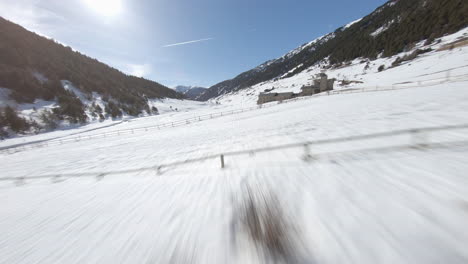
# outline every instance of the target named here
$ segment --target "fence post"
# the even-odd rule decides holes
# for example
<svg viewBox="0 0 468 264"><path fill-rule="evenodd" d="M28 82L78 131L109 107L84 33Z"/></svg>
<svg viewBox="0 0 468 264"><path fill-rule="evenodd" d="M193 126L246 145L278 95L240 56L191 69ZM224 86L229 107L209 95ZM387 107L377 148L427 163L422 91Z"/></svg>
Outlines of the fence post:
<svg viewBox="0 0 468 264"><path fill-rule="evenodd" d="M20 186L25 185L25 177L20 177L16 179L15 184L16 186Z"/></svg>
<svg viewBox="0 0 468 264"><path fill-rule="evenodd" d="M304 144L304 151L303 160L306 161L310 161L312 157L310 153L310 148L309 144Z"/></svg>
<svg viewBox="0 0 468 264"><path fill-rule="evenodd" d="M52 183L59 183L61 180L61 176L60 175L56 175L52 177L51 180Z"/></svg>
<svg viewBox="0 0 468 264"><path fill-rule="evenodd" d="M447 76L447 81L450 81L450 77L451 73L450 71L451 70L447 71L446 78Z"/></svg>
<svg viewBox="0 0 468 264"><path fill-rule="evenodd" d="M225 167L224 156L222 153L220 156L221 164L221 168L224 169Z"/></svg>
<svg viewBox="0 0 468 264"><path fill-rule="evenodd" d="M96 180L99 181L103 180L105 176L105 173L100 173L102 174L98 174L96 177Z"/></svg>
<svg viewBox="0 0 468 264"><path fill-rule="evenodd" d="M423 149L427 147L428 145L428 136L427 132L422 131L418 129L415 129L411 131L412 141L414 148L419 149Z"/></svg>

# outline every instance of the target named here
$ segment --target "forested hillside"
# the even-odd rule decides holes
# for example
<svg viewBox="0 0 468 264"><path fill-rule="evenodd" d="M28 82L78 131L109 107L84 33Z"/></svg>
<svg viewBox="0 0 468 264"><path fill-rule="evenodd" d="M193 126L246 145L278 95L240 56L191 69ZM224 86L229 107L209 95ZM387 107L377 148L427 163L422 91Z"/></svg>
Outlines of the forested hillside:
<svg viewBox="0 0 468 264"><path fill-rule="evenodd" d="M395 55L411 47L417 42L427 40L428 44L435 39L444 35L453 33L468 26L468 1L464 0L392 0L375 10L374 12L348 27L343 27L313 42L306 44L278 59L270 61L256 68L241 74L233 79L222 82L213 86L198 98L202 100L207 100L234 91L249 87L256 84L276 78L283 78L292 76L321 61L327 61L329 66L337 66L357 58L375 59L379 56L387 57Z"/></svg>
<svg viewBox="0 0 468 264"><path fill-rule="evenodd" d="M69 80L88 100L93 101L93 93L97 93L103 100L105 109L94 106L90 111L97 115L107 114L111 117L118 117L124 113L135 117L145 111L152 112L146 100L157 98L184 98L181 94L158 83L141 78L127 75L96 60L62 45L53 40L42 37L0 17L0 88L6 88L11 91L9 97L18 103L33 103L37 98L50 101L55 100L59 106L52 111L53 118L59 120L67 120L73 123L80 122L86 122L87 118L85 114L86 107L73 91L69 91L63 88L62 80ZM9 107L8 109L0 109L0 121L14 130L22 130L27 126L24 121L17 126L5 121L5 117L14 115Z"/></svg>

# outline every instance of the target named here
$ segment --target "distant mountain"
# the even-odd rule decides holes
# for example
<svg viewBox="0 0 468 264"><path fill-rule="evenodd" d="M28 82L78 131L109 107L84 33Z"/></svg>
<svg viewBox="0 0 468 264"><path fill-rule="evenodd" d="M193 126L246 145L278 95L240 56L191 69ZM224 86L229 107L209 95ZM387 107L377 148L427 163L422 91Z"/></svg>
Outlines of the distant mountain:
<svg viewBox="0 0 468 264"><path fill-rule="evenodd" d="M277 59L271 60L251 70L245 72L232 79L221 82L211 87L197 99L206 100L247 88L266 81L294 76L314 65L323 63L327 67L336 67L358 58L364 58L373 60L379 57L390 57L411 48L414 43L425 40L429 43L439 37L456 32L463 28L468 26L468 1L464 0L391 0L378 8L368 16L342 27L331 33L305 44L298 48Z"/></svg>
<svg viewBox="0 0 468 264"><path fill-rule="evenodd" d="M192 86L184 86L181 85L177 86L173 89L179 93L182 93L183 94L192 88Z"/></svg>
<svg viewBox="0 0 468 264"><path fill-rule="evenodd" d="M174 89L178 92L184 95L189 99L194 100L198 100L196 99L208 89L203 87L187 86L178 86Z"/></svg>
<svg viewBox="0 0 468 264"><path fill-rule="evenodd" d="M189 90L185 93L183 94L188 98L194 100L198 100L198 97L202 94L207 90L207 88L199 87L195 87Z"/></svg>
<svg viewBox="0 0 468 264"><path fill-rule="evenodd" d="M87 122L87 113L103 116L116 117L124 114L134 116L152 111L148 100L160 98L172 98L181 99L185 97L171 89L153 81L127 75L96 60L73 50L58 43L53 40L42 37L0 17L0 87L8 89L9 99L18 103L33 103L38 99L57 102L58 106L52 110L58 119L73 122ZM102 101L102 109L90 106L98 99Z"/></svg>

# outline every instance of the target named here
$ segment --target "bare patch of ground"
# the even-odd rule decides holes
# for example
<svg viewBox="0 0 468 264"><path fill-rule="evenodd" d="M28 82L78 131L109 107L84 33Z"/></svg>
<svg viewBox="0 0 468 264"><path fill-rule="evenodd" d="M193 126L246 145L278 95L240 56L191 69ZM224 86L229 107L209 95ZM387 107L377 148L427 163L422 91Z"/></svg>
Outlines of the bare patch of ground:
<svg viewBox="0 0 468 264"><path fill-rule="evenodd" d="M316 263L315 261L309 260L304 256L304 246L300 236L299 227L294 223L293 219L288 218L277 195L269 189L257 188L250 186L246 186L237 205L234 205L235 210L233 215L231 232L233 238L234 246L239 247L253 246L261 263Z"/></svg>

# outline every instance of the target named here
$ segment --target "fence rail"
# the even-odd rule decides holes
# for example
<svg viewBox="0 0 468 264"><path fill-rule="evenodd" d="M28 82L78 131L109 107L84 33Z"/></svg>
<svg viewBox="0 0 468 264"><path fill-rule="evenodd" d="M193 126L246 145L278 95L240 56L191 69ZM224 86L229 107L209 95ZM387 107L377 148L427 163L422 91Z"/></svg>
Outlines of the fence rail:
<svg viewBox="0 0 468 264"><path fill-rule="evenodd" d="M330 156L342 154L344 153L378 151L382 152L409 149L417 149L422 150L427 149L444 148L456 146L468 146L468 138L447 142L430 142L428 139L428 134L434 132L468 129L468 124L433 127L428 127L400 130L378 133L336 138L325 139L273 146L220 153L163 164L158 164L153 166L134 169L102 172L64 173L53 174L33 176L9 177L1 177L0 181L12 181L19 185L24 184L26 180L50 179L54 182L59 182L67 179L87 177L95 177L99 179L110 176L141 172L146 171L155 171L158 176L163 174L162 169L172 168L187 165L187 164L219 159L221 164L220 168L223 170L228 162L228 158L241 155L250 155L265 152L297 148L303 148L302 160L310 161L321 156ZM338 152L324 153L311 153L310 148L313 146L367 140L392 137L393 136L410 135L412 140L409 144L371 148L359 149Z"/></svg>
<svg viewBox="0 0 468 264"><path fill-rule="evenodd" d="M117 136L130 135L141 132L145 132L170 128L188 125L195 123L220 117L243 113L259 109L273 107L280 103L288 103L303 100L313 99L318 97L360 93L380 92L432 86L447 83L463 81L468 81L468 74L454 75L454 77L449 74L443 77L419 81L415 84L403 83L396 84L389 86L373 86L335 90L310 96L298 97L278 102L272 102L261 105L238 109L201 115L181 120L172 121L150 126L125 129L90 135L81 135L70 138L65 136L64 138L58 139L45 140L40 142L16 144L12 146L0 147L0 152L13 153L41 147L53 146L82 141Z"/></svg>

